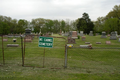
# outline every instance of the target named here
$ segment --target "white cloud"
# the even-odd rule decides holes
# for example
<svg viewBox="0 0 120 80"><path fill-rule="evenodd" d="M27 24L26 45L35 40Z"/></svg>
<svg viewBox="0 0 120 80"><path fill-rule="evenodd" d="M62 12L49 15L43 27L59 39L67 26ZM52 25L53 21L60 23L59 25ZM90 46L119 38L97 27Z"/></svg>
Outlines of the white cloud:
<svg viewBox="0 0 120 80"><path fill-rule="evenodd" d="M96 0L0 0L0 15L9 16L13 18L17 18L18 19L22 18L25 19L30 20L34 18L38 18L61 19L67 19L67 18L72 20L82 17L82 15L84 12L88 13L90 17L92 20L96 20L98 17L107 15L108 12L116 5L120 5L120 1L118 0L98 0L100 1Z"/></svg>

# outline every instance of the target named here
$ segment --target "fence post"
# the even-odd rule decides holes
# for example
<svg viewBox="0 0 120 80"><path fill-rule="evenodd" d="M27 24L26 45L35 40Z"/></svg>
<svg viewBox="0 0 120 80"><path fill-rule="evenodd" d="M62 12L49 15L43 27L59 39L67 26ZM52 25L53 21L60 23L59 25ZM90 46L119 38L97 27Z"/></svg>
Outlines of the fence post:
<svg viewBox="0 0 120 80"><path fill-rule="evenodd" d="M23 47L23 38L21 34L21 44L22 56L22 66L24 66L24 58Z"/></svg>
<svg viewBox="0 0 120 80"><path fill-rule="evenodd" d="M65 63L64 68L67 68L67 45L65 45Z"/></svg>
<svg viewBox="0 0 120 80"><path fill-rule="evenodd" d="M45 57L45 46L44 48L43 59L43 67L44 69Z"/></svg>
<svg viewBox="0 0 120 80"><path fill-rule="evenodd" d="M5 65L4 53L4 49L3 40L3 34L2 37L2 47L3 59L3 64Z"/></svg>

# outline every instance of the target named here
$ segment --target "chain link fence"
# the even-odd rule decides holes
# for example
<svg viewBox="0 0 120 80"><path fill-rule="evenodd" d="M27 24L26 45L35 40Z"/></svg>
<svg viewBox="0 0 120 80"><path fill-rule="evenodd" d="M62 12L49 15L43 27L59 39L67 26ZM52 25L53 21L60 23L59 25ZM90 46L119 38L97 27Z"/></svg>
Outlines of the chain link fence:
<svg viewBox="0 0 120 80"><path fill-rule="evenodd" d="M109 73L120 72L120 68L118 67L120 67L118 59L120 59L120 48L95 48L95 47L91 49L87 48L73 47L69 48L67 50L67 68L70 69L75 69L77 71L81 71L83 74L84 72L87 73L85 72L90 73L95 73L99 72L103 73L107 72Z"/></svg>
<svg viewBox="0 0 120 80"><path fill-rule="evenodd" d="M0 65L2 65L3 61L3 60L2 57L3 59L2 54L2 36L0 36Z"/></svg>
<svg viewBox="0 0 120 80"><path fill-rule="evenodd" d="M53 44L53 48L47 48L39 47L38 44L38 39L40 39L36 36L34 36L33 40L30 42L25 41L24 43L25 45L24 44L25 48L25 54L24 59L25 63L24 61L24 66L33 67L38 67L53 68L62 68L64 65L64 61L65 45L65 40L61 38L54 38Z"/></svg>
<svg viewBox="0 0 120 80"><path fill-rule="evenodd" d="M9 37L11 36L2 36L0 40L0 45L1 43L0 50L0 63L2 64L6 64L7 65L12 64L21 65L21 57L20 59L21 55L21 39L19 35L19 37L13 36Z"/></svg>

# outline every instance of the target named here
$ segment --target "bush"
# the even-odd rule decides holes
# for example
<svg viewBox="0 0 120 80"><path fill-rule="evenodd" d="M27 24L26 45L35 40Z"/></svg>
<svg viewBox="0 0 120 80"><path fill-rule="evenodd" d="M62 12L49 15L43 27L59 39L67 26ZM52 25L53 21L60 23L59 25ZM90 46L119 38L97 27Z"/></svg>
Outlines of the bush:
<svg viewBox="0 0 120 80"><path fill-rule="evenodd" d="M78 39L80 39L80 36L78 36Z"/></svg>
<svg viewBox="0 0 120 80"><path fill-rule="evenodd" d="M42 32L40 35L43 36Z"/></svg>

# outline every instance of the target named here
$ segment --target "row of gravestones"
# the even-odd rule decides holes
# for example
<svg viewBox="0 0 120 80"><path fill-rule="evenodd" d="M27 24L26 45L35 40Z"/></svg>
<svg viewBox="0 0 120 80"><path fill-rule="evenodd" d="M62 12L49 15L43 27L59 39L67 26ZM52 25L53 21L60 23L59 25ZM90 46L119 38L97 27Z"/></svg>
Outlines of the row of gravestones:
<svg viewBox="0 0 120 80"><path fill-rule="evenodd" d="M69 31L71 32L67 32L63 33L64 32L60 33L63 35L61 36L67 36L75 38L73 37L75 37L76 39L77 35L82 36L84 36L83 30L82 32L81 30L79 34L77 31ZM118 36L117 33L117 31L113 32L111 32L111 36L114 36L114 33L117 37ZM106 33L106 32L102 32L102 34L101 38L107 38L105 37ZM90 31L89 36L93 36L93 31ZM99 35L99 33L96 33L96 35Z"/></svg>
<svg viewBox="0 0 120 80"><path fill-rule="evenodd" d="M83 31L79 31L81 32L79 33L76 31L70 31L69 33L65 33L64 36L68 36L75 39L78 38L78 34L80 36L84 36ZM117 40L117 35L118 37L117 32L116 30L115 32L111 32L110 39L111 40ZM102 32L102 34L101 38L106 38L107 36L106 37L106 32ZM92 36L93 36L93 31L90 31L89 35Z"/></svg>
<svg viewBox="0 0 120 80"><path fill-rule="evenodd" d="M77 31L71 31L70 33L69 31L68 43L75 43L75 39L79 38L76 36L78 35ZM111 32L110 40L117 40L117 33L115 32ZM79 35L82 36L82 41L85 41L86 37L84 36L83 35L83 31L81 31ZM106 32L102 32L102 34L101 38L106 38ZM90 31L90 34L88 35L93 36L92 32L93 34L93 31ZM119 41L120 43L120 39L119 37ZM109 42L108 41L108 43L109 43ZM98 44L99 44L99 43L98 42Z"/></svg>
<svg viewBox="0 0 120 80"><path fill-rule="evenodd" d="M111 35L108 36L110 36L110 40L117 40L117 36L119 38L116 31L115 32L111 32ZM107 32L102 32L102 34L101 38L107 38L106 33Z"/></svg>

